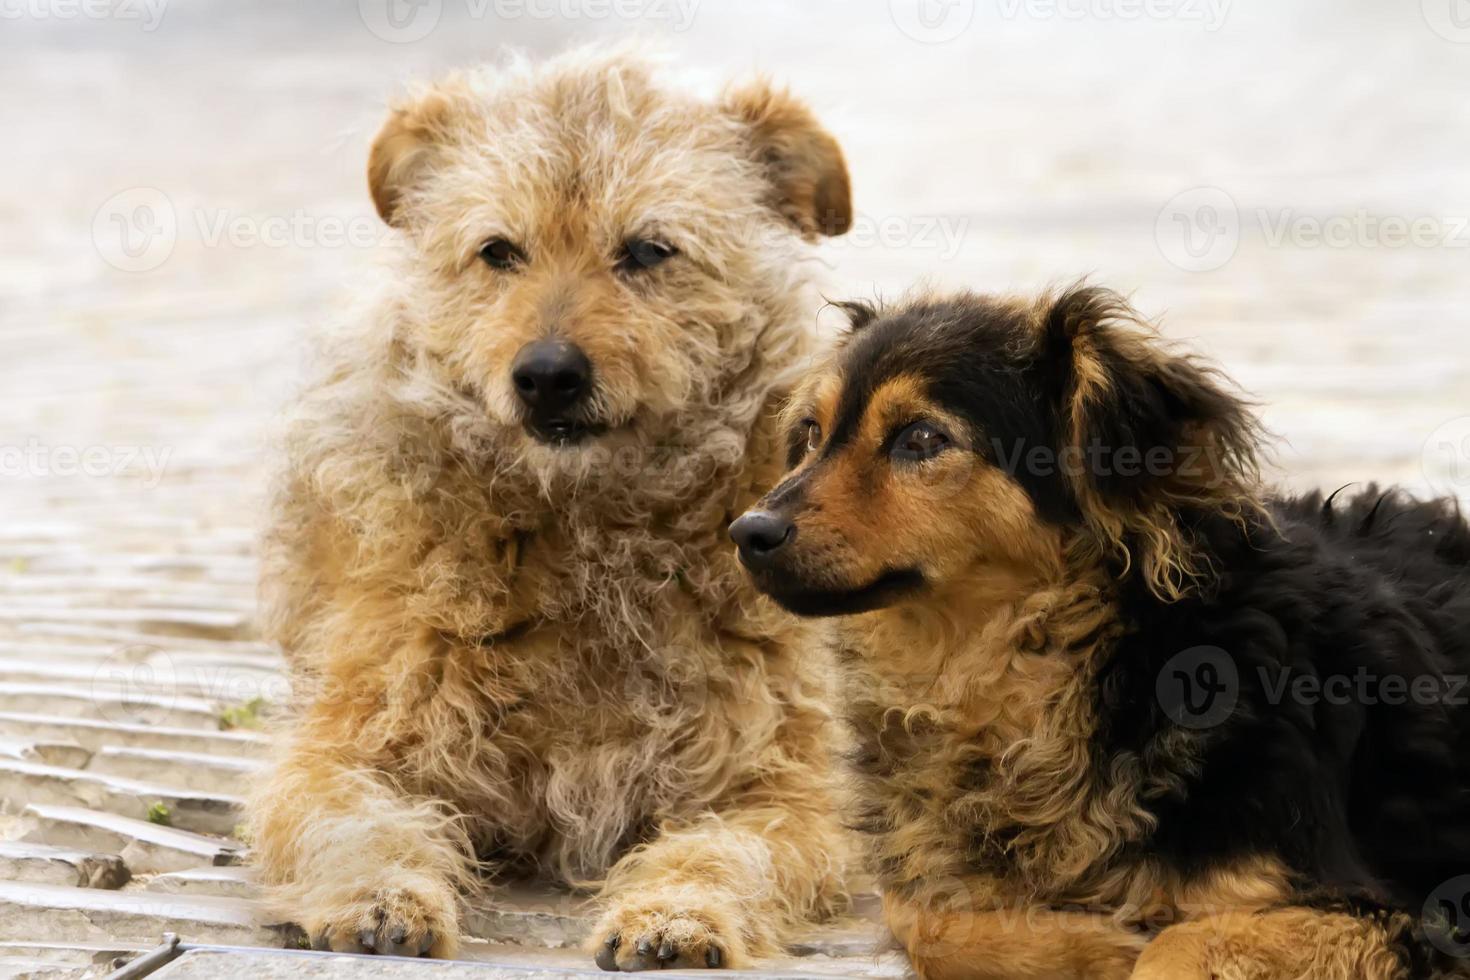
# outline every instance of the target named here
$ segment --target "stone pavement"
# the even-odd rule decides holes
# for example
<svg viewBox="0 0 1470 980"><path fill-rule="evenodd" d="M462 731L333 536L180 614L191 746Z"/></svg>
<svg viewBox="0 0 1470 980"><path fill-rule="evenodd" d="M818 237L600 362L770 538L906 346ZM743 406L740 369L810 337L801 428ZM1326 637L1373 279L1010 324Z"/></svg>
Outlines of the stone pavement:
<svg viewBox="0 0 1470 980"><path fill-rule="evenodd" d="M95 976L173 930L190 942L284 946L291 935L257 916L235 829L240 788L267 750L258 722L286 693L278 652L257 640L252 622L263 444L314 326L331 318L391 241L373 219L361 176L365 148L399 80L486 58L507 42L539 54L592 37L653 34L703 83L768 69L810 99L848 150L859 216L854 234L824 246L818 259L832 295L894 296L919 279L944 287L1033 289L1086 274L1127 291L1175 337L1206 350L1257 397L1280 443L1274 472L1289 486L1377 479L1470 499L1470 267L1470 119L1464 112L1470 40L1446 0L1254 0L1151 4L1148 17L1110 16L1116 4L1014 0L763 0L641 3L601 18L574 2L510 5L441 0L402 7L395 21L376 0L240 5L227 0L110 4L101 16L68 15L62 2L35 0L0 19L0 77L10 140L0 193L0 733L0 976ZM571 899L526 893L474 917L472 955L520 976L587 968L565 945L581 918ZM856 920L769 969L845 975L893 974L898 965L871 953L877 930ZM197 951L167 968L173 977L296 974L281 960ZM357 961L317 957L312 972L358 975Z"/></svg>

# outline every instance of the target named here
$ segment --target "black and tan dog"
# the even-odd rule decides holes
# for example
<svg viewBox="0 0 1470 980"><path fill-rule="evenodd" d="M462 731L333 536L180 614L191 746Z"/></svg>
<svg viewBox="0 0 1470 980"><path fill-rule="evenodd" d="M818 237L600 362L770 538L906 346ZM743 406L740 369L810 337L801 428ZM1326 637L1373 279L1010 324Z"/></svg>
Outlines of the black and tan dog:
<svg viewBox="0 0 1470 980"><path fill-rule="evenodd" d="M1464 899L1453 879L1470 871L1470 714L1460 682L1470 667L1470 530L1450 502L1420 503L1370 490L1348 502L1267 495L1259 482L1257 422L1212 370L1164 348L1114 293L1081 287L1034 302L967 296L884 312L852 306L853 331L792 403L791 474L731 528L745 564L762 590L795 613L836 617L848 719L856 735L857 819L870 838L890 926L924 978L1378 978L1460 974Z"/></svg>

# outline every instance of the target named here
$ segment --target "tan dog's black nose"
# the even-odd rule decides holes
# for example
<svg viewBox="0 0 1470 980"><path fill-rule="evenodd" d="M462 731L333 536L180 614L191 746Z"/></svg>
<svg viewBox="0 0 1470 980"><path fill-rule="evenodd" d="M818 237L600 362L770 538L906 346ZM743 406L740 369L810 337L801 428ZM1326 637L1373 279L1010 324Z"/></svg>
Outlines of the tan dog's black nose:
<svg viewBox="0 0 1470 980"><path fill-rule="evenodd" d="M536 417L543 419L560 415L580 401L589 392L592 369L590 362L581 349L574 344L556 340L540 340L528 344L519 351L513 362L511 376L518 396Z"/></svg>
<svg viewBox="0 0 1470 980"><path fill-rule="evenodd" d="M729 527L730 536L737 546L742 562L753 570L759 570L769 566L783 546L794 537L795 527L790 520L772 511L752 510L735 520Z"/></svg>

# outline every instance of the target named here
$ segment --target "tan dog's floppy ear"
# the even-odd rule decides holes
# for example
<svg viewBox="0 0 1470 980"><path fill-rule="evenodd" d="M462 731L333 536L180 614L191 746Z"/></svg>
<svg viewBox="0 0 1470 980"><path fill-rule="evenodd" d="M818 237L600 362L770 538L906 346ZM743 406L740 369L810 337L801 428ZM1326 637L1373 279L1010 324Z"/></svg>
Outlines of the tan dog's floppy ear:
<svg viewBox="0 0 1470 980"><path fill-rule="evenodd" d="M806 236L843 234L850 228L853 218L848 174L843 154L836 140L822 128L808 108L785 91L762 81L731 90L725 98L724 107L748 127L752 148L759 163L766 168L774 192L774 206Z"/></svg>
<svg viewBox="0 0 1470 980"><path fill-rule="evenodd" d="M1244 401L1230 391L1217 371L1187 356L1170 353L1123 298L1106 289L1081 286L1067 290L1044 311L1046 340L1054 362L1066 364L1058 414L1070 457L1064 467L1082 515L1100 548L1134 567L1160 599L1181 598L1209 574L1208 561L1195 544L1201 519L1222 518L1237 521L1261 512L1257 454L1261 428Z"/></svg>
<svg viewBox="0 0 1470 980"><path fill-rule="evenodd" d="M406 194L433 164L436 149L446 142L456 121L462 114L463 95L446 84L419 93L416 98L395 106L372 144L367 169L369 189L378 214L387 224L401 229L406 224L403 205Z"/></svg>

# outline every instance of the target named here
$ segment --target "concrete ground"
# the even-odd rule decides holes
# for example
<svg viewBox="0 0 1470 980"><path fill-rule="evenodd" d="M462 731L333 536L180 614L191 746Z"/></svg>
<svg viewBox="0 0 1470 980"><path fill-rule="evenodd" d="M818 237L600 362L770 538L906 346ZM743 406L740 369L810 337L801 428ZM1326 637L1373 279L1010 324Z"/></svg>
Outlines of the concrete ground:
<svg viewBox="0 0 1470 980"><path fill-rule="evenodd" d="M1124 290L1172 336L1206 351L1256 397L1279 442L1274 475L1293 487L1377 480L1470 499L1470 115L1470 20L1461 0L1157 0L870 0L789 3L703 0L370 0L311 3L27 0L0 6L0 80L8 138L0 190L0 831L0 976L93 976L170 929L192 942L282 946L290 937L256 914L235 831L239 787L267 749L254 716L285 693L278 655L253 634L253 539L260 502L263 443L314 327L331 318L389 242L373 218L360 172L384 99L404 79L492 56L507 43L541 55L576 41L636 33L658 39L704 83L769 70L810 99L848 151L860 219L853 234L822 248L831 295L896 296L920 279L945 287L1032 289L1086 275ZM580 911L568 898L519 898L480 918L475 956L554 972L588 964L559 945L576 931ZM769 970L881 976L898 967L872 953L876 928L854 920ZM191 954L173 976L269 975L241 954Z"/></svg>

